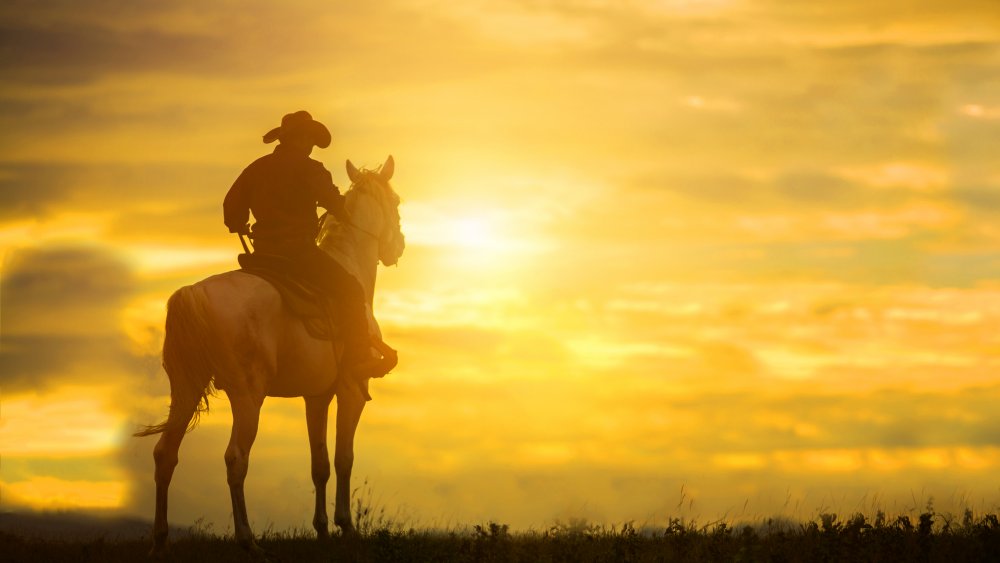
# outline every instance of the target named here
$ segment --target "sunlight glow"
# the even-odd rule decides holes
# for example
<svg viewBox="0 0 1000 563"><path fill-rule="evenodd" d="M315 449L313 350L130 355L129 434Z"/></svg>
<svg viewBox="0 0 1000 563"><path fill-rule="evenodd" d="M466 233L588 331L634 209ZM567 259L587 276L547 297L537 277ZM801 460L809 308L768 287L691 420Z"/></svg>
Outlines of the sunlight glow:
<svg viewBox="0 0 1000 563"><path fill-rule="evenodd" d="M46 510L57 509L110 509L122 507L126 497L127 483L120 481L80 481L64 480L51 477L39 476L27 480L0 484L5 492L5 502L15 505L26 506L36 509Z"/></svg>
<svg viewBox="0 0 1000 563"><path fill-rule="evenodd" d="M52 213L41 218L7 221L0 226L0 249L64 244L75 245L84 245L91 244L104 236L107 223L112 216L111 212L84 212L69 211Z"/></svg>
<svg viewBox="0 0 1000 563"><path fill-rule="evenodd" d="M118 446L122 418L108 410L102 394L96 393L94 388L64 387L50 394L13 395L4 397L2 407L3 418L0 424L0 450L6 456L23 456L32 455L67 456L111 452Z"/></svg>
<svg viewBox="0 0 1000 563"><path fill-rule="evenodd" d="M428 204L409 203L404 211L400 211L407 217L407 239L415 244L471 249L495 253L506 248L512 238L504 230L502 211L466 211L435 207Z"/></svg>
<svg viewBox="0 0 1000 563"><path fill-rule="evenodd" d="M972 118L988 120L996 120L1000 119L1000 106L986 106L978 104L967 104L962 106L959 110L961 114Z"/></svg>
<svg viewBox="0 0 1000 563"><path fill-rule="evenodd" d="M946 167L939 165L911 162L889 161L866 167L848 167L840 170L847 177L873 187L882 189L895 188L904 188L924 192L930 192L942 190L950 184L951 179Z"/></svg>
<svg viewBox="0 0 1000 563"><path fill-rule="evenodd" d="M609 368L621 365L631 357L638 356L684 358L693 356L693 351L684 347L666 344L658 344L638 342L616 342L595 336L589 336L566 341L566 345L584 365L605 368Z"/></svg>
<svg viewBox="0 0 1000 563"><path fill-rule="evenodd" d="M138 245L122 247L140 274L151 275L156 275L174 271L181 271L214 267L222 269L225 265L235 267L234 251L228 248L183 247L168 246Z"/></svg>
<svg viewBox="0 0 1000 563"><path fill-rule="evenodd" d="M128 338L136 354L154 356L158 354L162 345L162 329L166 314L166 306L167 296L162 295L146 296L129 303L124 309L122 315L122 330Z"/></svg>
<svg viewBox="0 0 1000 563"><path fill-rule="evenodd" d="M455 220L451 228L459 245L474 248L483 248L496 247L498 240L493 233L492 228L487 219L480 217L468 217Z"/></svg>

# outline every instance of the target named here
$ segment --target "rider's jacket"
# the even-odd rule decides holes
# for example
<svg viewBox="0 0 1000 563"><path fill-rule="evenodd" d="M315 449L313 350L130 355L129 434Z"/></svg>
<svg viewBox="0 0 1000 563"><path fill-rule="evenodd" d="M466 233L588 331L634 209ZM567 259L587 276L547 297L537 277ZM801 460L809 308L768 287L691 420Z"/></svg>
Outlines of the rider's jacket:
<svg viewBox="0 0 1000 563"><path fill-rule="evenodd" d="M282 243L313 242L318 232L316 207L323 207L336 217L342 217L344 213L344 198L332 181L331 175L320 162L277 145L273 152L254 161L237 178L224 199L224 222L231 232L245 232L251 210L256 221L253 228L254 241Z"/></svg>

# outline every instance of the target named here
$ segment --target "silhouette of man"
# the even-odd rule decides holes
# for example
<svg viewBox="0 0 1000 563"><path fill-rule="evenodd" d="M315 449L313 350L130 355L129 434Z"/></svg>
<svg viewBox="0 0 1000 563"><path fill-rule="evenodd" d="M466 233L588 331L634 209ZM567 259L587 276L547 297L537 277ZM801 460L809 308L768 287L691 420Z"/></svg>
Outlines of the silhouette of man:
<svg viewBox="0 0 1000 563"><path fill-rule="evenodd" d="M224 199L224 221L230 232L251 236L256 253L281 256L289 260L294 270L292 274L305 279L333 298L345 332L345 350L341 366L358 378L383 376L392 366L371 357L372 340L369 335L363 291L358 281L335 260L319 248L315 242L319 227L316 213L317 205L324 208L341 222L348 222L343 196L333 183L331 175L319 161L310 158L313 147L327 148L331 141L330 131L304 110L284 115L280 125L263 136L264 143L279 141L273 152L254 161L237 178ZM248 222L251 211L256 219L251 232Z"/></svg>

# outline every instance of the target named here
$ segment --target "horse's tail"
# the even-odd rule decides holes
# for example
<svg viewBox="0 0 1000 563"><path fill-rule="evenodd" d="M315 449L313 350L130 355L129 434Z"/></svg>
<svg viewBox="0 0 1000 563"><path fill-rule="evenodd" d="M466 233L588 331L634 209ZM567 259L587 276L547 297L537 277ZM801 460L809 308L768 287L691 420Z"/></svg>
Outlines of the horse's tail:
<svg viewBox="0 0 1000 563"><path fill-rule="evenodd" d="M146 427L133 435L139 437L161 433L172 427L184 426L188 432L197 425L201 413L209 410L208 396L214 395L213 374L217 372L221 359L216 355L223 352L212 345L215 340L209 321L204 292L198 286L185 286L174 292L168 300L162 363L170 382L171 392L171 403L167 419L159 424Z"/></svg>

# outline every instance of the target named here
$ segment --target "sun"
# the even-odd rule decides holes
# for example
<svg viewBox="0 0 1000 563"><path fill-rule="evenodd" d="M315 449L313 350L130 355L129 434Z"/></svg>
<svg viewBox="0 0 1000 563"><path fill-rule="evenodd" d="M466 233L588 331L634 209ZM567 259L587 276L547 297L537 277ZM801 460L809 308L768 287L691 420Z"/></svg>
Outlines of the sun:
<svg viewBox="0 0 1000 563"><path fill-rule="evenodd" d="M535 217L521 210L509 209L496 202L437 202L408 202L401 212L408 245L429 249L437 267L451 268L449 276L458 276L465 280L475 276L515 275L530 263L554 249L553 241L542 232Z"/></svg>
<svg viewBox="0 0 1000 563"><path fill-rule="evenodd" d="M479 251L494 251L503 248L510 240L504 233L503 214L498 210L470 209L444 205L418 204L408 204L405 211L407 239L415 243L438 247L447 247Z"/></svg>
<svg viewBox="0 0 1000 563"><path fill-rule="evenodd" d="M452 240L456 242L459 247L486 249L499 247L500 240L496 235L495 227L488 218L480 216L465 216L467 217L456 218L449 227L452 234Z"/></svg>

